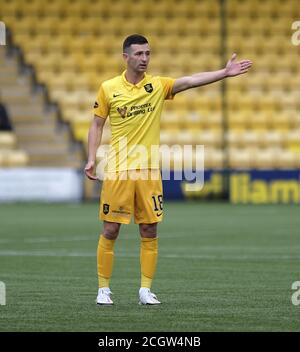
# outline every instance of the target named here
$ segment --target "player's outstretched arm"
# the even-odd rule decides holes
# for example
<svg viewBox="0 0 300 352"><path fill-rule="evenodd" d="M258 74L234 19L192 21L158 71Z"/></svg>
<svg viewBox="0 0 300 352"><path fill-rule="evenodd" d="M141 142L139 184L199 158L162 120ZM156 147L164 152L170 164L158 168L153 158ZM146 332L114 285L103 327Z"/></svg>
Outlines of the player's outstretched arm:
<svg viewBox="0 0 300 352"><path fill-rule="evenodd" d="M88 161L84 169L84 171L87 177L92 180L97 180L98 178L94 175L94 171L96 159L96 154L98 147L100 144L102 135L103 127L105 123L106 119L99 117L95 115L90 127L88 137Z"/></svg>
<svg viewBox="0 0 300 352"><path fill-rule="evenodd" d="M220 70L208 72L197 73L193 75L189 76L182 77L176 80L173 87L172 93L175 94L188 89L201 86L212 83L218 81L227 77L231 77L247 73L249 69L252 65L252 61L245 59L247 60L236 61L237 55L234 53L231 58L227 63L225 68Z"/></svg>

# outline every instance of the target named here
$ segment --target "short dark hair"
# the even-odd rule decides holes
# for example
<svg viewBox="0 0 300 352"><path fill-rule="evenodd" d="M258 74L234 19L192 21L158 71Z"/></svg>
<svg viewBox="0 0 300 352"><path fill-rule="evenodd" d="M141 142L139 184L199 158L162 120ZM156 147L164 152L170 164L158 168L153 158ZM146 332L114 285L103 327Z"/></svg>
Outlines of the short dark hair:
<svg viewBox="0 0 300 352"><path fill-rule="evenodd" d="M129 36L124 40L123 45L123 52L126 52L131 45L134 44L147 44L148 42L148 40L143 36L138 34L134 34Z"/></svg>

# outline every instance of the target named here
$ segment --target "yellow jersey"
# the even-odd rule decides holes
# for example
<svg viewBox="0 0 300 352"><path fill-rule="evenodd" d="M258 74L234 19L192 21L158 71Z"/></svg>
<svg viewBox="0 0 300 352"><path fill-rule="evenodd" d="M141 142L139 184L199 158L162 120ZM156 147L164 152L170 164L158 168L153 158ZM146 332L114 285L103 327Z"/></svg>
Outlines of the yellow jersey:
<svg viewBox="0 0 300 352"><path fill-rule="evenodd" d="M172 91L175 79L167 77L153 76L145 74L143 79L135 85L127 81L125 71L120 75L115 77L102 83L99 90L94 107L94 114L101 118L109 118L111 129L111 141L107 159L106 172L112 172L139 169L159 169L160 118L163 106L164 100L173 98Z"/></svg>

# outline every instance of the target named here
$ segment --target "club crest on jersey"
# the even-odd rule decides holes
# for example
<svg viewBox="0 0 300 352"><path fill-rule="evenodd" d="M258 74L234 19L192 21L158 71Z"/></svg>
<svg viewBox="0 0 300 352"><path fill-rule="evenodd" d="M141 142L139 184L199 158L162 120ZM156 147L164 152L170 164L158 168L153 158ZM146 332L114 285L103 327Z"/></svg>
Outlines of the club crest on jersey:
<svg viewBox="0 0 300 352"><path fill-rule="evenodd" d="M119 107L118 106L117 110L123 119L124 118L126 117L127 108L126 106L121 108Z"/></svg>
<svg viewBox="0 0 300 352"><path fill-rule="evenodd" d="M153 87L151 83L144 85L144 88L147 93L151 93L153 91Z"/></svg>
<svg viewBox="0 0 300 352"><path fill-rule="evenodd" d="M98 106L98 102L95 102L94 104L94 108L98 108L99 104Z"/></svg>
<svg viewBox="0 0 300 352"><path fill-rule="evenodd" d="M105 215L109 213L109 204L105 204L107 203L103 204L103 212Z"/></svg>

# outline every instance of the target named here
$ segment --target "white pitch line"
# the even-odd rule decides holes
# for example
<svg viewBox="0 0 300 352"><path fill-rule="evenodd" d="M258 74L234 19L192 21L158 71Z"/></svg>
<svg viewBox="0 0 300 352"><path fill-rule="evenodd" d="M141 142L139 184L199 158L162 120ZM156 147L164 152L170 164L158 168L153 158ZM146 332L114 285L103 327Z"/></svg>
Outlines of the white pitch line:
<svg viewBox="0 0 300 352"><path fill-rule="evenodd" d="M213 255L206 255L196 254L192 255L174 254L160 254L160 257L170 259L200 259L223 260L258 260L262 261L269 260L298 260L300 256L296 255L265 255L261 256L241 255L229 255L225 256ZM22 251L2 250L0 252L0 256L6 257L15 256L21 256L33 257L37 256L48 257L94 257L97 255L95 253L87 252L61 252L45 250L35 251ZM117 253L115 257L128 258L138 258L140 254L136 254Z"/></svg>
<svg viewBox="0 0 300 352"><path fill-rule="evenodd" d="M98 241L99 237L99 235L89 235L85 236L77 236L71 237L73 236L65 237L47 237L25 238L20 239L14 238L16 239L8 238L0 239L0 243L33 243L50 243L65 242L86 241ZM124 235L120 234L118 238L118 239L123 240L134 240L139 239L139 238L138 234L126 235ZM161 238L174 238L177 236L169 235L163 235L165 236L161 236Z"/></svg>
<svg viewBox="0 0 300 352"><path fill-rule="evenodd" d="M78 236L76 237L47 237L27 238L20 238L22 239L14 238L15 239L8 238L0 239L0 243L39 243L64 242L85 241L98 240L98 236Z"/></svg>
<svg viewBox="0 0 300 352"><path fill-rule="evenodd" d="M33 251L20 251L6 250L2 250L4 251L0 251L0 257L3 256L31 256L56 257L88 257L95 256L96 254L80 252L58 252L46 250L45 251L41 250Z"/></svg>
<svg viewBox="0 0 300 352"><path fill-rule="evenodd" d="M97 236L77 236L73 237L69 236L71 237L45 237L24 239L24 242L27 243L40 243L59 242L67 242L82 241L86 241L97 240Z"/></svg>

